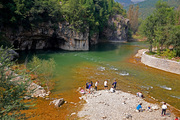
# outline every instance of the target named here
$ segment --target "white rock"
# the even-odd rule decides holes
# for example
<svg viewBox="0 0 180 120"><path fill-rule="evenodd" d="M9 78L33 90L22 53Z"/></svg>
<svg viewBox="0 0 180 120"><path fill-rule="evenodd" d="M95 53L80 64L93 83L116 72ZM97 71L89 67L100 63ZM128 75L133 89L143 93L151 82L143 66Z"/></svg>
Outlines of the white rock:
<svg viewBox="0 0 180 120"><path fill-rule="evenodd" d="M72 115L70 116L77 114L74 112L70 114Z"/></svg>
<svg viewBox="0 0 180 120"><path fill-rule="evenodd" d="M59 99L51 101L49 105L54 104L56 106L54 107L59 107L64 103L64 99L62 98Z"/></svg>

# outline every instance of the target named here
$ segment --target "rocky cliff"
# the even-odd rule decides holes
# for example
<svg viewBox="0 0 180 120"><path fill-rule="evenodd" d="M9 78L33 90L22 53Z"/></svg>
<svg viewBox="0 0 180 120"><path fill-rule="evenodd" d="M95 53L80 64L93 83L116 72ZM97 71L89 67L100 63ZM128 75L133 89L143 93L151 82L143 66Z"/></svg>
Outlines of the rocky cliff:
<svg viewBox="0 0 180 120"><path fill-rule="evenodd" d="M80 32L75 31L69 23L65 22L61 23L57 23L59 24L55 26L50 22L48 23L42 23L37 26L36 26L29 30L25 29L21 26L14 31L13 29L9 28L1 28L0 31L1 32L5 33L5 37L8 38L13 45L20 50L27 50L40 49L59 48L61 49L74 51L75 50L89 50L89 45L92 44L97 44L98 42L99 37L99 33L95 33L90 38L89 35L89 30L88 25L86 31ZM103 34L108 40L113 41L127 41L127 36L129 20L119 15L118 15L111 17L108 21L108 26L104 28Z"/></svg>
<svg viewBox="0 0 180 120"><path fill-rule="evenodd" d="M129 28L129 19L127 19L120 15L116 15L114 16L109 18L108 23L108 27L104 29L103 33L109 41L127 41L127 36Z"/></svg>
<svg viewBox="0 0 180 120"><path fill-rule="evenodd" d="M59 23L56 27L52 24L50 22L48 23L42 23L38 25L40 26L35 27L32 29L27 30L20 26L17 30L18 31L15 31L10 28L0 29L5 33L5 37L9 39L12 44L13 44L15 48L17 48L21 50L43 49L56 48L60 48L66 50L89 50L89 36L88 27L86 32L77 32L71 28L71 27L67 22L61 23Z"/></svg>

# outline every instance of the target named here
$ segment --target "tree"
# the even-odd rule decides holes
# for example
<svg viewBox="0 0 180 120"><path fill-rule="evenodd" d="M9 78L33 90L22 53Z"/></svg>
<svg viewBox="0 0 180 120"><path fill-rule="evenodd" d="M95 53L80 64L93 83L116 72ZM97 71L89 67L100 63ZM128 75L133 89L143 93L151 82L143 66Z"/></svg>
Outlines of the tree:
<svg viewBox="0 0 180 120"><path fill-rule="evenodd" d="M147 41L148 41L150 45L149 49L151 53L152 51L152 46L153 48L152 44L153 46L153 41L155 37L154 26L155 28L155 20L153 16L152 15L150 16L142 23L141 27L142 29L141 30L143 34L147 37Z"/></svg>
<svg viewBox="0 0 180 120"><path fill-rule="evenodd" d="M23 100L24 96L27 96L28 94L27 90L29 81L30 80L29 76L25 71L21 70L16 70L12 69L12 67L14 64L15 63L10 60L11 55L10 54L11 49L7 48L3 49L3 47L1 47L0 50L0 91L0 119L4 120L9 119L25 119L24 114L21 114L20 111L21 110L29 109L30 105L31 106L29 102L24 102Z"/></svg>
<svg viewBox="0 0 180 120"><path fill-rule="evenodd" d="M134 34L135 33L136 33L138 29L138 20L139 10L139 6L134 7L134 5L130 5L127 15L127 16L130 21L130 27Z"/></svg>
<svg viewBox="0 0 180 120"><path fill-rule="evenodd" d="M157 48L161 55L161 50L162 52L164 48L169 48L170 46L174 46L173 47L176 52L176 56L180 55L179 54L179 43L180 45L179 36L180 33L179 28L179 13L177 12L175 12L174 8L169 7L169 5L165 2L160 1L156 3L156 8L152 15L151 15L145 20L141 26L142 30L141 30L144 35L148 37L147 38L150 44L150 51L152 51L152 45ZM178 12L178 9L177 10Z"/></svg>

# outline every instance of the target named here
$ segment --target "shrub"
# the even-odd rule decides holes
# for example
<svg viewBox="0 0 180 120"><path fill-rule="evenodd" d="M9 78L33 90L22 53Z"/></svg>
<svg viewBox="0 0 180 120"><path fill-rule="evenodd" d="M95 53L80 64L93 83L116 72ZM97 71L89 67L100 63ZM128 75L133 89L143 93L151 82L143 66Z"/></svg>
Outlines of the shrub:
<svg viewBox="0 0 180 120"><path fill-rule="evenodd" d="M0 90L0 118L1 120L20 119L25 119L24 115L26 114L20 114L20 110L29 109L30 107L31 106L29 102L26 102L26 104L23 100L24 96L26 96L28 95L27 91L29 80L29 75L24 71L26 70L21 70L17 69L13 70L12 67L15 64L7 57L8 52L6 52L12 49L6 48L4 50L2 46L0 49Z"/></svg>
<svg viewBox="0 0 180 120"><path fill-rule="evenodd" d="M44 60L40 59L36 56L35 55L31 61L30 60L28 67L29 65L29 67L32 71L33 74L37 75L37 78L41 85L46 86L46 87L49 92L50 87L49 83L52 78L53 78L55 70L55 63L54 59Z"/></svg>

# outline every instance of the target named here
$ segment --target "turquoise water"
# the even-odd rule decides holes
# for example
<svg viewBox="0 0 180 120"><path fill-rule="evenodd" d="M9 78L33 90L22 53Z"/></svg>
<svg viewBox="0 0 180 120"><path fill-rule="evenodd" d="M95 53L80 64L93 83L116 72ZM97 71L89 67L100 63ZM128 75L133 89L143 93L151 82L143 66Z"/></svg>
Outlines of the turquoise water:
<svg viewBox="0 0 180 120"><path fill-rule="evenodd" d="M56 82L55 87L53 91L55 93L61 93L76 90L78 86L81 86L85 84L87 80L87 78L94 81L98 80L102 83L99 85L103 85L103 81L108 78L109 85L114 79L117 79L119 89L126 91L131 91L135 94L136 92L141 91L147 96L149 95L152 96L160 101L164 101L174 106L180 110L180 75L178 75L151 68L139 63L137 64L127 60L132 57L136 53L138 49L141 49L147 47L146 43L142 42L132 42L130 43L102 43L98 45L91 47L91 51L79 52L72 52L57 50L39 51L28 53L28 58L30 59L34 53L40 58L45 59L54 58L56 65L56 69L55 78ZM21 53L21 59L24 60L27 53ZM91 69L86 71L87 66L93 66ZM84 76L86 77L77 77L78 76ZM81 70L77 70L77 68ZM85 71L81 71L83 69Z"/></svg>

